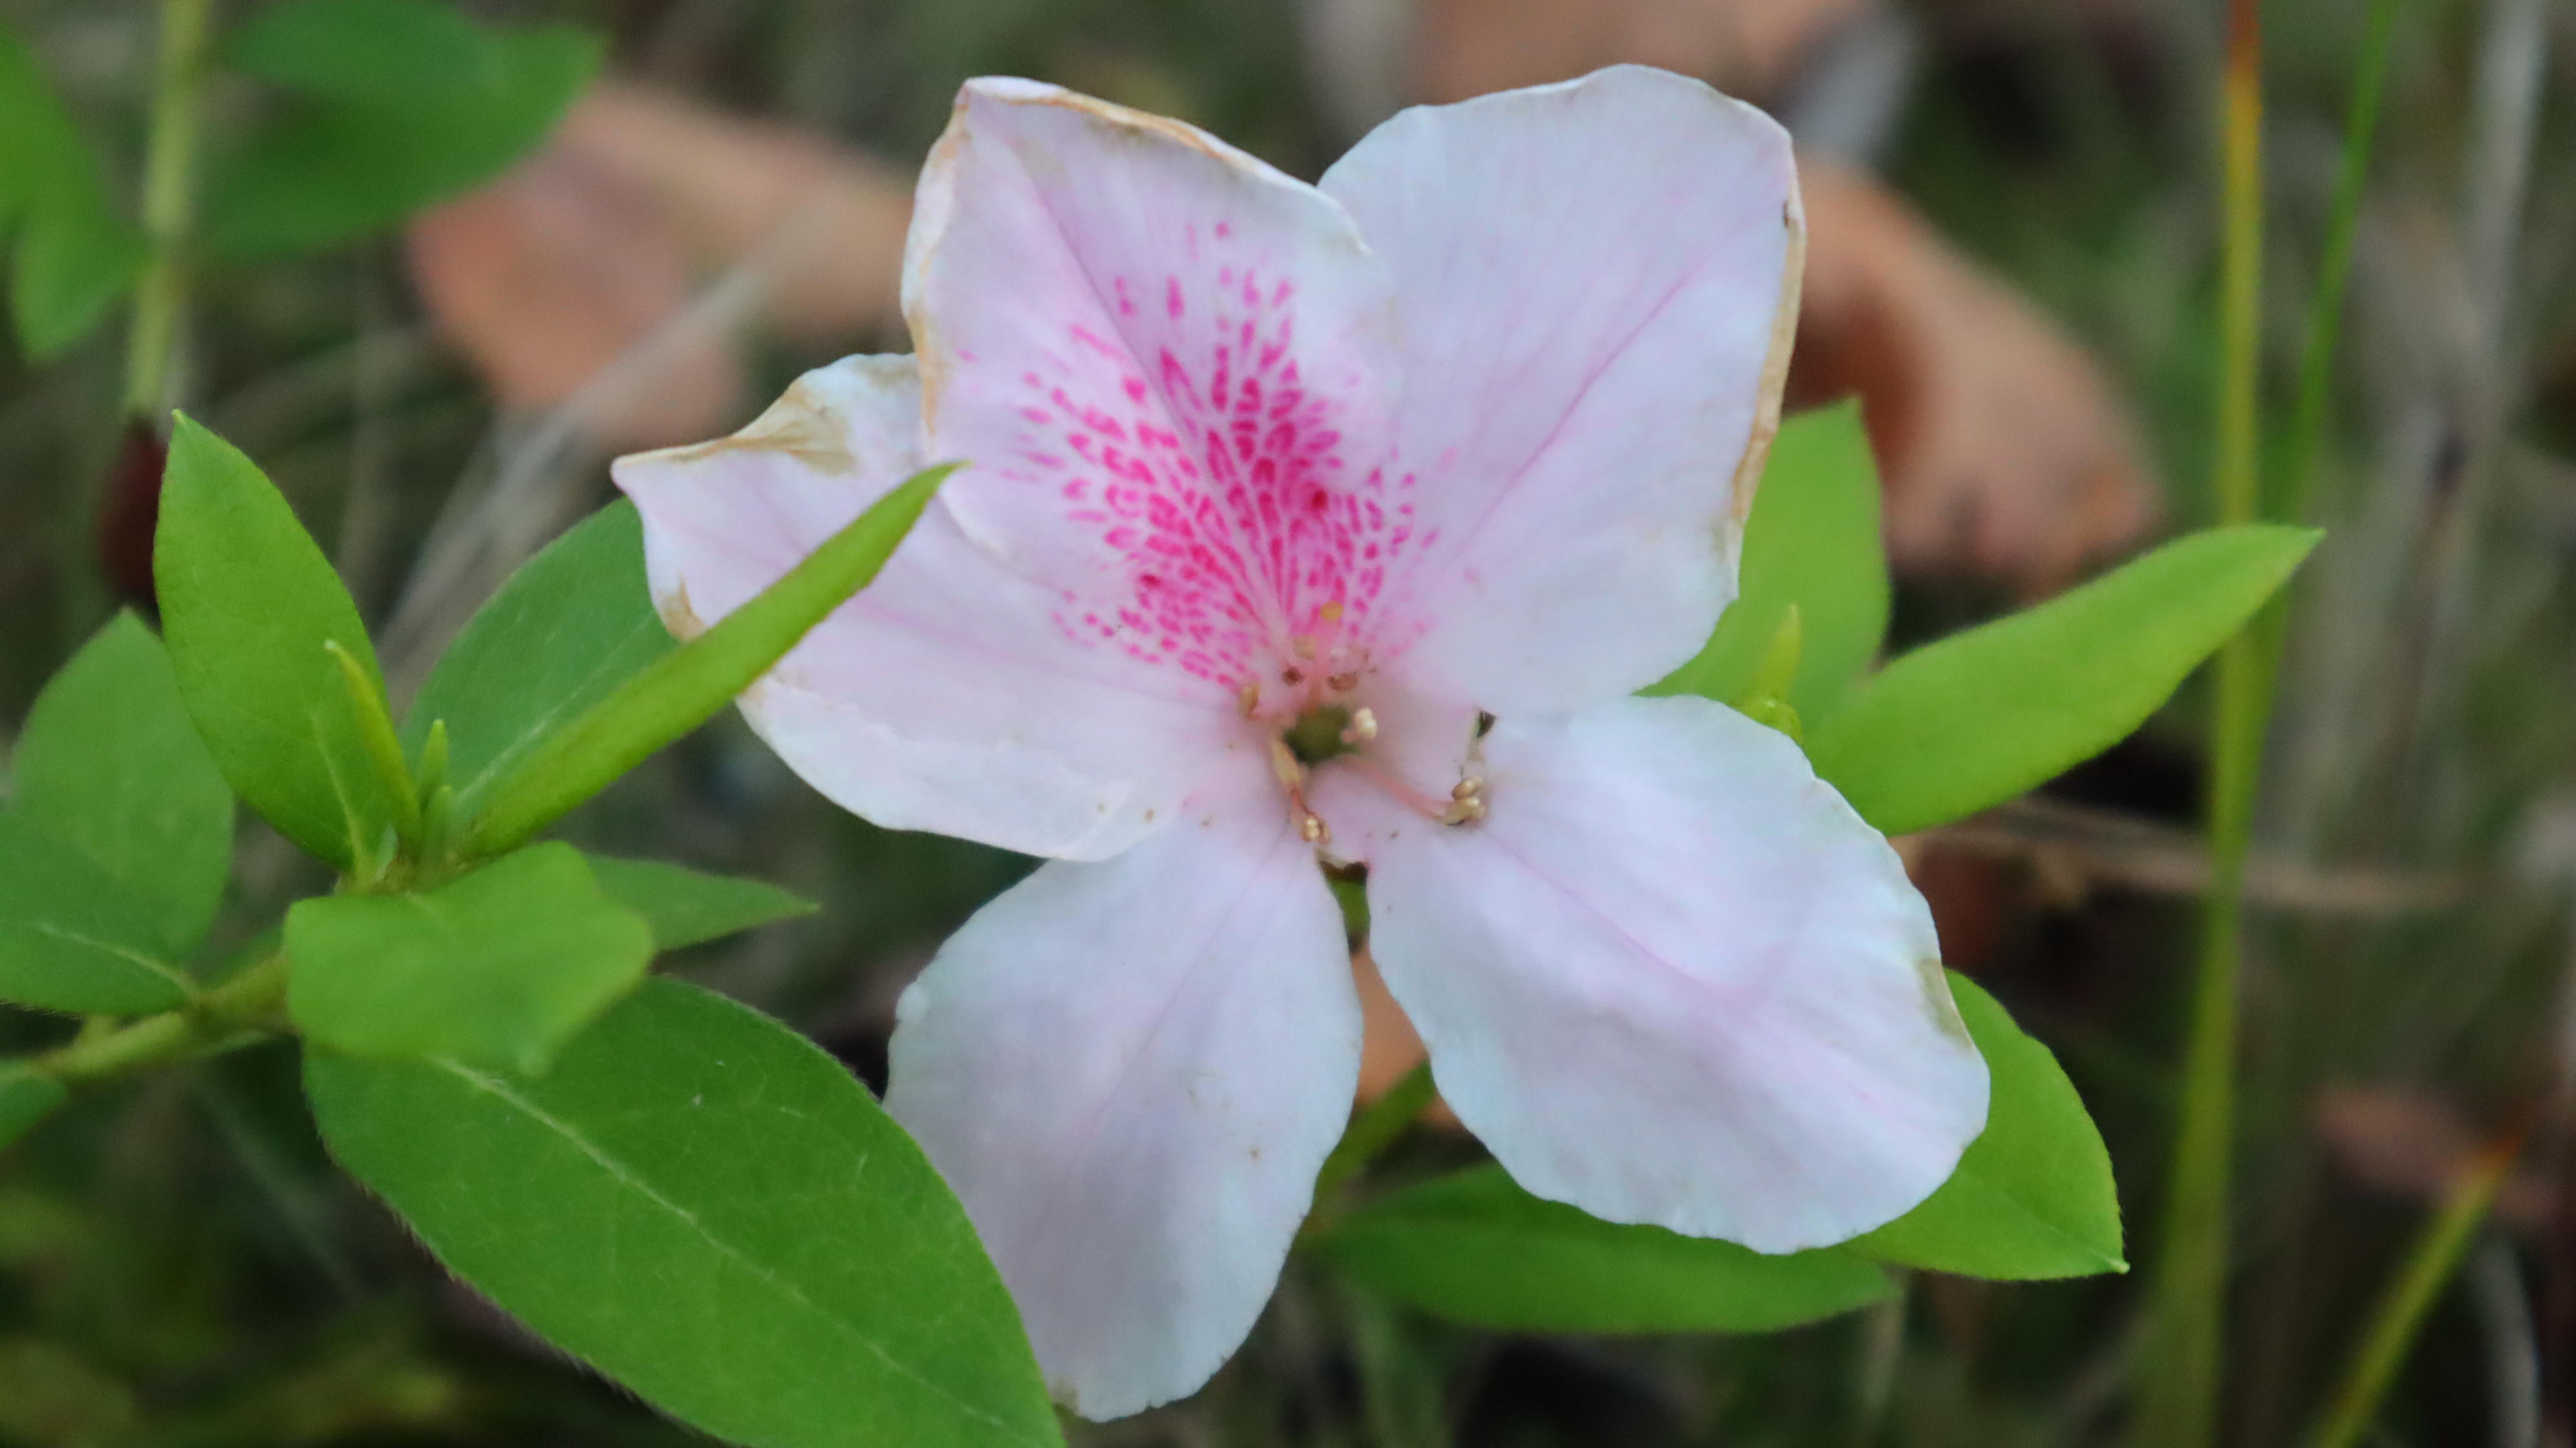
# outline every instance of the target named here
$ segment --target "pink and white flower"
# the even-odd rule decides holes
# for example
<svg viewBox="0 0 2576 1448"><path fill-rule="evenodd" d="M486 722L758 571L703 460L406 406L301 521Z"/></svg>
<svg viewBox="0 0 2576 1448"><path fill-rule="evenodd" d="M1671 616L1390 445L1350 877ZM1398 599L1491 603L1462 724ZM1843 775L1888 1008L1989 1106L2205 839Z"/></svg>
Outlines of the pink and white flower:
<svg viewBox="0 0 2576 1448"><path fill-rule="evenodd" d="M1267 1298L1351 1103L1361 1030L1340 917L1316 858L1366 863L1376 962L1424 1038L1445 1099L1523 1186L1601 1216L1785 1251L1849 1239L1932 1192L1985 1121L1987 1076L1950 1003L1928 914L1893 853L1780 735L1703 699L1633 697L1696 651L1732 594L1740 528L1775 420L1800 271L1802 224L1787 138L1759 112L1673 74L1619 67L1578 81L1402 113L1309 187L1190 127L1020 80L970 83L922 178L903 287L918 357L856 357L812 373L737 436L620 461L615 476L642 509L656 600L684 635L740 604L928 458L969 458L875 585L812 634L742 701L761 735L816 788L869 819L1052 857L959 930L901 1001L888 1103L956 1188L1017 1300L1050 1383L1085 1415L1118 1416L1191 1392L1239 1345Z"/></svg>

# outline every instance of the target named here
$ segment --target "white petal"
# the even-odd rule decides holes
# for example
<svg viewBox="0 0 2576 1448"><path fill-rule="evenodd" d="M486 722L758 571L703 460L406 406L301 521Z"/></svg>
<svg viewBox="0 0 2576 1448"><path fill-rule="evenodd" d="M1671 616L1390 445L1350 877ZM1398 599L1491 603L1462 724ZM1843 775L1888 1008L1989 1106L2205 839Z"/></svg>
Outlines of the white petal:
<svg viewBox="0 0 2576 1448"><path fill-rule="evenodd" d="M1266 1302L1310 1201L1317 1170L1344 1128L1357 1075L1362 1030L1338 909L1274 794L1249 792L1224 813L1193 815L1108 863L1050 864L974 916L901 999L887 1103L957 1191L1017 1301L1051 1389L1086 1417L1119 1417L1193 1392L1239 1346Z"/></svg>
<svg viewBox="0 0 2576 1448"><path fill-rule="evenodd" d="M1245 685L1301 633L1313 641L1367 626L1389 561L1408 544L1407 506L1381 472L1396 376L1387 278L1334 201L1193 128L1026 81L972 81L924 172L907 261L906 308L922 358L930 451L972 462L944 494L970 534L1023 572L1065 591L1066 609L1106 642L1184 674Z"/></svg>
<svg viewBox="0 0 2576 1448"><path fill-rule="evenodd" d="M993 563L934 505L873 584L811 633L742 699L745 715L794 770L836 802L886 827L931 830L1035 854L1104 858L1175 816L1191 793L1230 768L1240 774L1260 761L1227 694L1101 646L1057 620L1055 595ZM727 440L619 459L613 474L643 512L649 577L659 608L676 633L691 637L761 590L918 467L918 387L909 357L854 357L808 374L751 426Z"/></svg>
<svg viewBox="0 0 2576 1448"><path fill-rule="evenodd" d="M1448 828L1404 812L1339 775L1320 793L1344 845L1368 856L1373 953L1387 983L1423 1036L1444 1098L1524 1187L1614 1221L1653 1223L1774 1253L1839 1242L1902 1214L1943 1182L1986 1119L1988 1076L1950 1002L1930 917L1891 848L1820 781L1788 739L1706 700L1628 699L1566 715L1497 723L1483 741L1488 818Z"/></svg>
<svg viewBox="0 0 2576 1448"><path fill-rule="evenodd" d="M1371 134L1322 178L1395 277L1407 389L1398 446L1432 550L1399 610L1432 628L1406 665L1433 687L1504 715L1575 707L1642 688L1693 655L1734 591L1736 542L1778 413L1804 240L1788 137L1766 116L1691 79L1626 65L1571 82L1403 112Z"/></svg>

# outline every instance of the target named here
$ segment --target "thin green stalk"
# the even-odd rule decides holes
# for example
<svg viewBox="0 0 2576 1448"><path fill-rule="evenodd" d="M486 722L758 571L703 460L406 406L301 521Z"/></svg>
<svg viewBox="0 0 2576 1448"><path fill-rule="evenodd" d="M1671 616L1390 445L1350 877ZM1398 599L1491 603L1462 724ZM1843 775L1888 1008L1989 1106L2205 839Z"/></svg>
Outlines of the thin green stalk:
<svg viewBox="0 0 2576 1448"><path fill-rule="evenodd" d="M69 1044L34 1059L36 1068L67 1086L81 1086L221 1051L258 1038L280 1025L289 965L281 952L252 965L182 1009L148 1017L102 1032L84 1032Z"/></svg>
<svg viewBox="0 0 2576 1448"><path fill-rule="evenodd" d="M2138 1434L2143 1448L2203 1448L2214 1440L2218 1416L2235 1108L2241 905L2244 863L2263 734L2263 662L2251 637L2239 634L2219 653L2210 799L2212 874L2183 1075L2181 1115L2149 1323L2149 1349L2139 1405ZM2226 73L2222 87L2224 244L2215 488L2221 524L2251 523L2258 517L2259 371L2262 204L2260 16L2256 0L2230 0Z"/></svg>
<svg viewBox="0 0 2576 1448"><path fill-rule="evenodd" d="M125 407L130 417L154 418L162 407L171 355L186 294L189 234L193 226L199 91L205 71L212 10L211 0L163 0L142 202L142 222L151 256L136 289L128 349Z"/></svg>
<svg viewBox="0 0 2576 1448"><path fill-rule="evenodd" d="M2426 1224L2373 1312L2348 1369L2310 1439L2310 1448L2351 1448L2360 1441L2444 1286L2450 1281L2518 1157L2523 1133L2517 1131L2488 1151L2449 1187L2435 1216Z"/></svg>

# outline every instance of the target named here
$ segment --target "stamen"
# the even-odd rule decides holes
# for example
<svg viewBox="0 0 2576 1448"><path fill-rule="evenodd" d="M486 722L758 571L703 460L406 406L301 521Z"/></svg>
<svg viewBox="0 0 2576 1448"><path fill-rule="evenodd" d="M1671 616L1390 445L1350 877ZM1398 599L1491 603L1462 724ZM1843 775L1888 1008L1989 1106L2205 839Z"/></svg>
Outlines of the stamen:
<svg viewBox="0 0 2576 1448"><path fill-rule="evenodd" d="M1329 845L1331 836L1328 826L1307 802L1304 791L1307 774L1305 768L1283 739L1274 736L1270 742L1270 755L1275 774L1287 792L1297 830L1301 840L1319 847Z"/></svg>
<svg viewBox="0 0 2576 1448"><path fill-rule="evenodd" d="M1376 739L1378 732L1378 726L1371 709L1363 706L1352 711L1349 726L1342 731L1339 737L1344 744L1354 746Z"/></svg>
<svg viewBox="0 0 2576 1448"><path fill-rule="evenodd" d="M1344 671L1328 676L1327 681L1329 688L1336 692L1346 693L1355 688L1359 681L1358 671Z"/></svg>
<svg viewBox="0 0 2576 1448"><path fill-rule="evenodd" d="M1461 780L1445 802L1415 788L1365 754L1347 756L1348 763L1373 781L1401 803L1436 822L1446 825L1470 823L1485 818L1486 804L1483 796L1484 780L1474 776Z"/></svg>
<svg viewBox="0 0 2576 1448"><path fill-rule="evenodd" d="M1313 637L1305 635L1296 635L1291 640L1292 654L1301 661L1313 661L1317 656L1317 647Z"/></svg>
<svg viewBox="0 0 2576 1448"><path fill-rule="evenodd" d="M1257 681L1244 683L1239 693L1239 700L1243 716L1249 718L1257 716L1260 699L1260 689Z"/></svg>
<svg viewBox="0 0 2576 1448"><path fill-rule="evenodd" d="M1338 622L1344 614L1344 606L1339 600L1322 604L1318 610L1318 616L1321 621L1329 623Z"/></svg>

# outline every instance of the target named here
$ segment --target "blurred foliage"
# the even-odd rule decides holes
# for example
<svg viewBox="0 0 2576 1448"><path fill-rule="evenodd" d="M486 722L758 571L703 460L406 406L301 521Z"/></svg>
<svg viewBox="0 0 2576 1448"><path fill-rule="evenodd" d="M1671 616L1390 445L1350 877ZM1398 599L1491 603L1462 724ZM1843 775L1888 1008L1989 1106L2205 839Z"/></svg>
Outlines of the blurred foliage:
<svg viewBox="0 0 2576 1448"><path fill-rule="evenodd" d="M2350 1078L2411 1082L2493 1122L2549 1080L2576 858L2576 332L2576 193L2554 183L2576 153L2576 108L2543 106L2530 147L2531 208L2499 282L2459 233L2482 184L2473 99L2489 5L2423 0L2408 7L2363 244L2325 490L2329 531L2298 610L2262 840L2291 859L2463 879L2456 902L2415 914L2258 911L2250 978L2232 1442L2287 1442L2311 1409L2424 1205L2354 1186L2309 1126L2317 1088ZM85 1100L0 1157L0 1441L17 1445L701 1442L552 1354L437 1271L393 1221L329 1169L280 1047ZM1479 1334L1435 1323L1295 1265L1252 1343L1197 1400L1076 1436L1093 1445L2027 1445L2113 1442L2120 1420L2134 1279L2000 1286L1919 1273L1888 1304L1777 1336L1559 1340ZM1921 51L1884 169L1953 238L2029 293L2104 359L2139 412L2182 524L2204 522L2213 332L2215 6L2190 2L1981 7L1908 5ZM1303 176L1342 148L1287 0L496 0L469 8L495 26L579 26L607 37L607 65L908 160L927 146L965 75L1029 73L1197 121ZM262 460L325 544L375 529L401 560L528 435L429 341L381 237L201 275L180 384L200 418ZM877 830L826 805L728 719L653 761L571 822L579 845L772 879L823 910L684 957L679 973L783 1014L880 1082L895 989L952 927L1027 866L981 847ZM2190 908L2030 856L1929 881L1972 913L1951 947L2059 1057L2105 1130L2131 1217L2160 1196ZM0 732L113 609L97 524L119 438L119 338L109 325L43 362L0 348ZM2359 6L2272 6L2272 372L2286 380L2331 178ZM153 12L138 0L4 0L126 221L138 183ZM2396 1442L2490 1442L2493 1364L2529 1347L2505 1309L2572 1246L2496 1231L2523 1280L2446 1298L2386 1419ZM2194 693L2140 737L2051 786L2057 798L2183 824L2194 806ZM215 950L320 882L255 824L238 859ZM1976 590L1900 579L1896 637L1914 643L1995 611ZM1391 1158L1399 1181L1474 1160L1469 1144L1424 1130ZM241 135L276 101L230 81L210 93L212 112ZM0 1047L65 1039L64 1021L0 1012ZM822 359L770 345L756 395ZM379 619L401 594L399 569L356 590ZM405 358L388 383L356 375L364 346ZM2514 299L2506 316L2479 318L2472 299L2493 284ZM380 516L351 506L359 476L384 480Z"/></svg>

